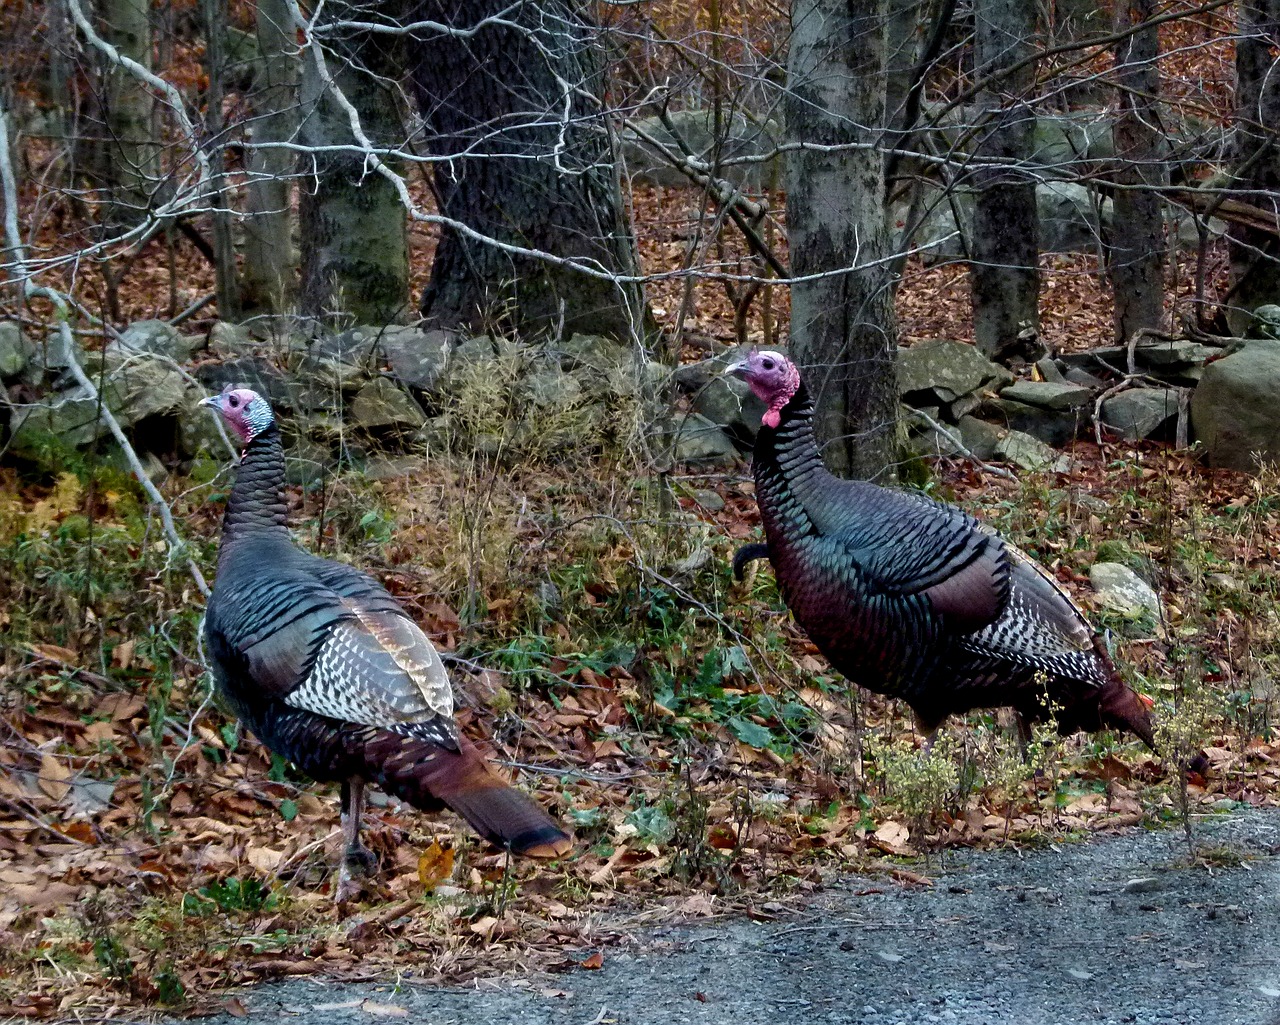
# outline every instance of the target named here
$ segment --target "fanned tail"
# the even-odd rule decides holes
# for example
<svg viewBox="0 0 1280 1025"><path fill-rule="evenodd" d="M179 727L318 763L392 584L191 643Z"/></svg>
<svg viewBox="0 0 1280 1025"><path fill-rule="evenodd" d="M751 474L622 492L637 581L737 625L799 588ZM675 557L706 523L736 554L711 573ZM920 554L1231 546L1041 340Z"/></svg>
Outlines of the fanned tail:
<svg viewBox="0 0 1280 1025"><path fill-rule="evenodd" d="M459 751L449 750L430 741L381 730L364 744L364 756L367 766L364 774L386 791L421 809L430 809L445 805L463 817L485 839L499 847L533 858L552 858L566 855L572 846L569 836L529 797L507 784L491 769L478 749L463 737Z"/></svg>

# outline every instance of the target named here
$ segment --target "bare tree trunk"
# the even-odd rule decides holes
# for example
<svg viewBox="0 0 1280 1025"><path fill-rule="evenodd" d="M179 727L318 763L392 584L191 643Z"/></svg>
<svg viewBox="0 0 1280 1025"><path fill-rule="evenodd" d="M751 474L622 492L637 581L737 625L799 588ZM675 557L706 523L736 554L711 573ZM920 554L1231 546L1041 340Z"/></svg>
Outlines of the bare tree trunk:
<svg viewBox="0 0 1280 1025"><path fill-rule="evenodd" d="M297 260L291 238L291 177L297 158L292 151L270 145L290 141L297 130L297 42L286 0L258 0L256 15L257 38L261 61L253 98L255 113L246 158L249 179L243 249L242 296L246 311L279 316L289 309L296 297Z"/></svg>
<svg viewBox="0 0 1280 1025"><path fill-rule="evenodd" d="M209 82L205 123L206 132L212 141L210 163L214 173L211 191L214 208L212 226L218 316L228 320L238 320L240 309L235 251L231 231L231 212L227 207L229 198L225 186L225 153L223 147L223 85L226 61L226 31L227 17L226 0L202 0L206 42L205 61Z"/></svg>
<svg viewBox="0 0 1280 1025"><path fill-rule="evenodd" d="M1280 147L1277 143L1276 127L1280 122L1280 82L1271 53L1280 43L1280 0L1242 0L1238 7L1239 35L1236 41L1237 117L1234 145L1235 175L1232 197L1263 210L1267 216L1280 222ZM1227 319L1234 334L1244 332L1253 311L1259 305L1280 302L1280 247L1275 234L1234 223L1229 229L1232 287Z"/></svg>
<svg viewBox="0 0 1280 1025"><path fill-rule="evenodd" d="M1038 334L1038 222L1034 180L1016 165L1031 155L1036 118L1026 99L1034 82L1034 63L1004 73L1034 53L1037 6L1025 0L975 0L977 79L986 83L978 99L984 123L977 148L980 159L994 163L980 165L973 174L976 190L970 282L973 306L975 341L984 353L998 360L1027 353L1029 337Z"/></svg>
<svg viewBox="0 0 1280 1025"><path fill-rule="evenodd" d="M372 168L363 154L324 148L357 145L348 116L309 50L303 61L301 143L317 149L307 154L301 174L302 313L317 320L336 323L384 324L404 317L409 309L406 213L393 183ZM335 87L357 112L363 132L373 145L403 147L405 139L395 83L398 76L397 37L338 27L341 21L363 19L369 12L340 0L332 0L324 6L326 56L325 69ZM382 158L389 168L399 171L398 161Z"/></svg>
<svg viewBox="0 0 1280 1025"><path fill-rule="evenodd" d="M154 138L154 103L151 93L125 68L103 61L104 126L106 133L98 158L103 180L110 193L110 201L104 216L104 226L109 230L133 226L146 217L151 189L158 183L158 147ZM148 0L102 0L99 9L102 36L122 54L147 68L151 67L152 38Z"/></svg>
<svg viewBox="0 0 1280 1025"><path fill-rule="evenodd" d="M861 144L838 152L797 149L787 164L788 231L793 277L823 276L792 284L791 346L816 401L816 429L832 471L870 479L891 466L897 434L896 335L888 258L892 249L886 223L883 155L873 145L884 122L885 0L863 3L858 14L840 0L794 0L785 118L791 143Z"/></svg>
<svg viewBox="0 0 1280 1025"><path fill-rule="evenodd" d="M424 34L414 42L412 77L427 130L426 147L439 158L433 180L440 212L490 239L591 265L605 272L635 274L634 242L624 216L612 142L603 113L604 60L591 25L575 0L512 4L511 0L420 0L414 16L465 29L501 12L503 24L487 24L463 39L444 33ZM628 337L643 320L643 296L637 284L623 284L513 253L445 225L421 304L422 314L439 327L469 329L491 324L526 334L556 328Z"/></svg>
<svg viewBox="0 0 1280 1025"><path fill-rule="evenodd" d="M1156 26L1141 27L1156 14L1156 0L1127 0L1116 4L1114 27L1117 35L1138 28L1116 44L1117 119L1114 129L1117 166L1112 228L1106 249L1107 268L1114 295L1114 323L1116 339L1124 343L1140 328L1162 328L1164 321L1164 286L1163 275L1165 242L1162 204L1156 187L1167 184L1166 141L1159 125L1158 35Z"/></svg>

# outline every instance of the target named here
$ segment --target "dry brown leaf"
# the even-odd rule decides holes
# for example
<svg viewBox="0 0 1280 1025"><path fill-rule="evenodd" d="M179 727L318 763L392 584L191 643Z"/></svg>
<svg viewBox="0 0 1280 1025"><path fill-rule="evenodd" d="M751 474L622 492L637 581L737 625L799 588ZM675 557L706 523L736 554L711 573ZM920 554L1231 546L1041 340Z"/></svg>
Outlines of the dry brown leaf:
<svg viewBox="0 0 1280 1025"><path fill-rule="evenodd" d="M365 1000L360 1006L363 1011L370 1014L381 1016L401 1017L407 1016L409 1012L406 1008L397 1005L380 1003L370 1000Z"/></svg>
<svg viewBox="0 0 1280 1025"><path fill-rule="evenodd" d="M602 952L596 951L580 963L581 968L589 970L598 970L602 968L604 963L604 957Z"/></svg>
<svg viewBox="0 0 1280 1025"><path fill-rule="evenodd" d="M54 801L61 802L71 790L72 773L63 762L51 755L46 754L42 757L38 781L39 788Z"/></svg>
<svg viewBox="0 0 1280 1025"><path fill-rule="evenodd" d="M453 871L455 854L451 847L442 847L438 840L434 840L430 847L423 851L418 860L417 871L420 882L427 891L431 891L450 877Z"/></svg>

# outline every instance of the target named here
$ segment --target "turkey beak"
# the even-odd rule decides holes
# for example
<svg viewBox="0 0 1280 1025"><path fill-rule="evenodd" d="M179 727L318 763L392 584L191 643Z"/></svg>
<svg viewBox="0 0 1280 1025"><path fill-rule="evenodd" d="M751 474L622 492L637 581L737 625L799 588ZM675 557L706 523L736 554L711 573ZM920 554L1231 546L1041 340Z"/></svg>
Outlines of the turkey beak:
<svg viewBox="0 0 1280 1025"><path fill-rule="evenodd" d="M199 406L207 407L217 410L219 407L221 395L206 396L198 402Z"/></svg>
<svg viewBox="0 0 1280 1025"><path fill-rule="evenodd" d="M747 363L744 359L727 365L721 376L733 374L741 374L745 372L747 368Z"/></svg>

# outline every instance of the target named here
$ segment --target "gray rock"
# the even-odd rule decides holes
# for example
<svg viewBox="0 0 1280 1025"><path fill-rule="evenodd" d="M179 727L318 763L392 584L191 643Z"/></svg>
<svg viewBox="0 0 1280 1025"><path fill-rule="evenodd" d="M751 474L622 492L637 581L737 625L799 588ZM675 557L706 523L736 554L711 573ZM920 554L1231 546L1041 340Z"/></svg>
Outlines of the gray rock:
<svg viewBox="0 0 1280 1025"><path fill-rule="evenodd" d="M1019 380L1002 390L1000 395L1004 399L1058 411L1079 408L1093 399L1090 390L1079 385L1046 381Z"/></svg>
<svg viewBox="0 0 1280 1025"><path fill-rule="evenodd" d="M717 155L722 159L775 152L780 140L780 126L774 121L754 122L737 112L729 117L717 139L713 111L694 108L670 111L668 116L679 137L679 142L658 116L639 119L636 124L645 134L659 141L667 151L682 153L681 142L708 168ZM625 129L620 133L621 155L629 176L656 184L672 186L694 186L693 182L633 130ZM736 184L757 190L774 174L775 159L769 162L733 163L719 169L719 176Z"/></svg>
<svg viewBox="0 0 1280 1025"><path fill-rule="evenodd" d="M403 384L429 394L433 393L438 383L446 374L453 347L454 336L449 332L437 329L428 330L394 325L384 329L379 339L380 352L395 378Z"/></svg>
<svg viewBox="0 0 1280 1025"><path fill-rule="evenodd" d="M973 416L964 416L959 420L958 427L962 442L975 458L985 461L995 458L996 448L1007 432L1007 429Z"/></svg>
<svg viewBox="0 0 1280 1025"><path fill-rule="evenodd" d="M759 429L766 407L744 382L735 377L714 377L699 391L695 393L693 403L695 411L713 423L725 429L735 436L744 439L754 439Z"/></svg>
<svg viewBox="0 0 1280 1025"><path fill-rule="evenodd" d="M14 321L0 321L0 379L9 380L16 378L23 373L34 356L35 348L25 337L19 324Z"/></svg>
<svg viewBox="0 0 1280 1025"><path fill-rule="evenodd" d="M1183 368L1189 365L1202 364L1209 358L1221 354L1221 349L1182 339L1176 340L1162 340L1137 346L1135 350L1135 361L1144 366L1161 370Z"/></svg>
<svg viewBox="0 0 1280 1025"><path fill-rule="evenodd" d="M1103 402L1101 410L1101 420L1104 425L1122 436L1125 441L1134 442L1149 437L1168 421L1177 415L1179 404L1178 389L1136 388L1119 393Z"/></svg>
<svg viewBox="0 0 1280 1025"><path fill-rule="evenodd" d="M1252 340L1234 353L1207 365L1190 403L1194 437L1202 443L1208 465L1251 471L1257 469L1259 462L1280 460L1280 346L1280 341Z"/></svg>
<svg viewBox="0 0 1280 1025"><path fill-rule="evenodd" d="M1249 331L1251 337L1263 339L1280 340L1280 305L1270 304L1265 304L1254 309Z"/></svg>
<svg viewBox="0 0 1280 1025"><path fill-rule="evenodd" d="M988 360L973 345L944 339L918 343L909 348L899 348L897 355L898 384L900 395L911 405L949 403L994 382L1007 383L1013 379L1006 369Z"/></svg>
<svg viewBox="0 0 1280 1025"><path fill-rule="evenodd" d="M208 334L207 347L212 354L222 358L231 358L253 355L262 344L252 337L248 329L243 325L218 320L214 322Z"/></svg>
<svg viewBox="0 0 1280 1025"><path fill-rule="evenodd" d="M1242 585L1238 579L1227 573L1208 573L1205 578L1206 584L1211 588L1221 593L1228 593L1240 591Z"/></svg>
<svg viewBox="0 0 1280 1025"><path fill-rule="evenodd" d="M1084 410L1052 410L1006 399L1002 393L1001 397L983 404L981 411L983 416L1009 429L1029 435L1051 446L1064 446L1074 439L1085 416Z"/></svg>
<svg viewBox="0 0 1280 1025"><path fill-rule="evenodd" d="M175 416L188 405L186 379L167 359L151 355L141 355L127 359L105 354L88 354L86 358L86 371L92 380L100 380L101 400L126 430L146 418L159 415ZM83 447L109 434L101 419L99 400L85 395L80 388L54 395L48 402L15 410L11 423L13 449L20 453L32 451L35 432L44 432L73 447Z"/></svg>
<svg viewBox="0 0 1280 1025"><path fill-rule="evenodd" d="M1074 182L1053 181L1037 184L1036 189L1036 201L1039 220L1039 244L1042 252L1089 252L1097 249L1100 235L1099 222L1105 225L1111 220L1111 200L1103 199L1083 185Z"/></svg>
<svg viewBox="0 0 1280 1025"><path fill-rule="evenodd" d="M286 482L305 487L311 487L320 483L326 478L334 462L332 448L306 435L302 434L291 438L288 446L285 451Z"/></svg>
<svg viewBox="0 0 1280 1025"><path fill-rule="evenodd" d="M1067 367L1063 373L1065 381L1097 391L1103 390L1107 386L1102 379L1080 367Z"/></svg>
<svg viewBox="0 0 1280 1025"><path fill-rule="evenodd" d="M270 400L274 407L294 410L296 390L280 370L261 356L247 356L218 363L204 363L194 369L194 376L211 393L218 393L227 385L249 387Z"/></svg>
<svg viewBox="0 0 1280 1025"><path fill-rule="evenodd" d="M564 371L554 367L549 367L521 377L518 384L518 391L521 397L537 408L548 411L569 409L581 402L583 395L583 387L575 377Z"/></svg>
<svg viewBox="0 0 1280 1025"><path fill-rule="evenodd" d="M994 447L993 458L1012 463L1026 470L1037 471L1070 472L1071 464L1070 459L1042 441L1020 431L1010 430L997 441Z"/></svg>
<svg viewBox="0 0 1280 1025"><path fill-rule="evenodd" d="M560 343L555 349L565 357L566 369L587 368L606 372L632 362L632 353L629 347L609 338L603 336L575 333L567 340Z"/></svg>
<svg viewBox="0 0 1280 1025"><path fill-rule="evenodd" d="M350 406L349 413L350 422L353 426L372 431L391 429L412 432L422 427L426 419L422 410L409 394L393 382L384 378L375 378L362 388Z"/></svg>
<svg viewBox="0 0 1280 1025"><path fill-rule="evenodd" d="M107 353L136 354L150 354L167 357L180 362L189 361L194 350L203 344L202 340L188 338L180 334L176 328L164 321L151 320L137 322L131 325L117 338L113 339L106 347Z"/></svg>
<svg viewBox="0 0 1280 1025"><path fill-rule="evenodd" d="M690 494L695 503L704 510L713 513L723 511L726 506L724 498L717 491L706 489L694 489Z"/></svg>
<svg viewBox="0 0 1280 1025"><path fill-rule="evenodd" d="M1129 618L1137 618L1148 612L1158 619L1161 613L1161 601L1151 586L1126 565L1112 562L1100 562L1094 564L1089 570L1090 582L1103 605Z"/></svg>
<svg viewBox="0 0 1280 1025"><path fill-rule="evenodd" d="M1035 362L1035 366L1045 381L1060 383L1067 383L1063 372L1056 361L1052 357L1046 356Z"/></svg>
<svg viewBox="0 0 1280 1025"><path fill-rule="evenodd" d="M694 413L687 416L678 416L676 423L677 433L674 441L673 454L676 461L684 463L710 463L724 465L735 463L739 458L737 449L732 440L726 432L706 418Z"/></svg>
<svg viewBox="0 0 1280 1025"><path fill-rule="evenodd" d="M359 364L372 364L378 357L379 341L384 330L383 327L363 325L351 328L335 335L326 335L315 340L309 348L309 355L316 359L330 359Z"/></svg>
<svg viewBox="0 0 1280 1025"><path fill-rule="evenodd" d="M479 336L464 341L458 345L453 354L453 361L456 366L467 366L497 361L499 359L514 359L524 354L525 347L508 339L488 336Z"/></svg>

